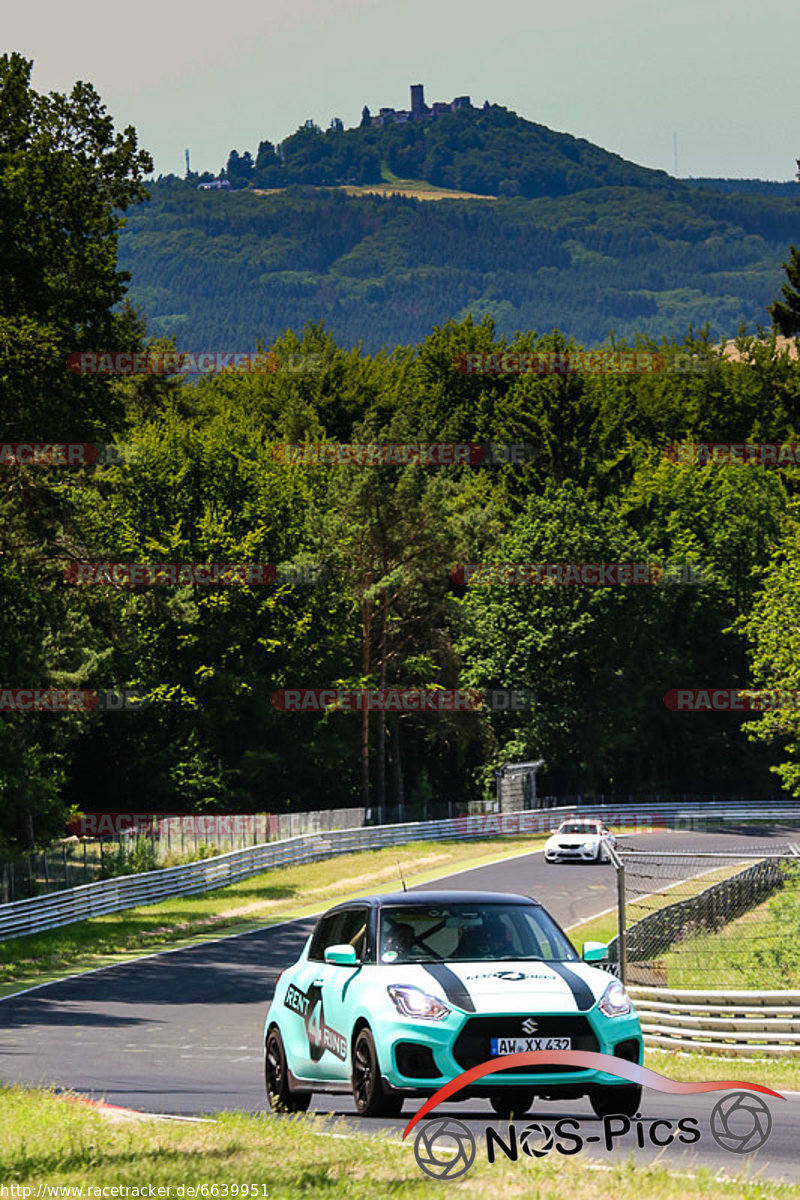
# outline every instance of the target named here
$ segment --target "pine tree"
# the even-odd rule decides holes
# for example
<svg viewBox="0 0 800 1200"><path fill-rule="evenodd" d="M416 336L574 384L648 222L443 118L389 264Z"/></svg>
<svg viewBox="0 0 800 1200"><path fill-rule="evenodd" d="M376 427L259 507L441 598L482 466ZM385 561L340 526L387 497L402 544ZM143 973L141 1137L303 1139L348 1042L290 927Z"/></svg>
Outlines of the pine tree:
<svg viewBox="0 0 800 1200"><path fill-rule="evenodd" d="M780 289L786 303L777 301L768 307L773 323L780 333L786 336L792 336L800 333L800 252L796 246L790 245L790 261L782 264L787 276L788 282Z"/></svg>

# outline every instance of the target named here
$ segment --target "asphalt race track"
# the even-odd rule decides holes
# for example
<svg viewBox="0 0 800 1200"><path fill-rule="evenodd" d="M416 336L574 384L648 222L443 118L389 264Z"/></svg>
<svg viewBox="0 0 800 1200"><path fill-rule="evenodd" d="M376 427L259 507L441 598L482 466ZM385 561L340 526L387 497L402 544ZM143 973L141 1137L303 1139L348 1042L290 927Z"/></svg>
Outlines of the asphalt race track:
<svg viewBox="0 0 800 1200"><path fill-rule="evenodd" d="M309 918L158 955L53 983L0 1002L0 1076L4 1081L57 1086L138 1110L186 1115L212 1114L229 1108L264 1111L263 1058L263 1023L277 973L294 960L315 920ZM709 1134L709 1114L722 1093L673 1098L648 1089L643 1097L644 1148L638 1146L635 1128L609 1152L601 1139L603 1128L585 1100L539 1104L517 1125L569 1117L579 1119L581 1136L592 1140L591 1157L601 1162L632 1153L639 1163L659 1157L666 1166L685 1169L698 1162L734 1174L746 1170L780 1179L800 1181L797 1131L800 1127L800 1093L789 1094L785 1100L767 1098L774 1126L765 1147L753 1154L739 1155L720 1148ZM615 877L611 866L545 865L540 852L445 877L432 886L528 893L542 900L564 927L610 908L615 904ZM668 833L628 836L624 843L647 849L726 849L754 843L752 831L726 834ZM422 1101L407 1100L403 1117L392 1121L357 1120L349 1098L319 1095L313 1104L316 1112L352 1116L353 1130L403 1129ZM696 1116L701 1140L690 1147L676 1142L662 1149L649 1143L647 1130L649 1118L677 1119ZM445 1104L436 1114L464 1121L479 1138L486 1123L505 1128L484 1100ZM785 833L774 838L785 846Z"/></svg>

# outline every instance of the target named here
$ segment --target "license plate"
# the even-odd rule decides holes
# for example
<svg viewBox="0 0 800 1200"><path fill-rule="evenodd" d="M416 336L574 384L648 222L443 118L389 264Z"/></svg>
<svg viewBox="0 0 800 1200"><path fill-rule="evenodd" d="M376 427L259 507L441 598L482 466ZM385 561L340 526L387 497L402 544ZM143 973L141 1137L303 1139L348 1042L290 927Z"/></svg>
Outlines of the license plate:
<svg viewBox="0 0 800 1200"><path fill-rule="evenodd" d="M507 1037L507 1038L491 1038L491 1056L497 1056L534 1051L563 1050L570 1050L572 1046L570 1037Z"/></svg>

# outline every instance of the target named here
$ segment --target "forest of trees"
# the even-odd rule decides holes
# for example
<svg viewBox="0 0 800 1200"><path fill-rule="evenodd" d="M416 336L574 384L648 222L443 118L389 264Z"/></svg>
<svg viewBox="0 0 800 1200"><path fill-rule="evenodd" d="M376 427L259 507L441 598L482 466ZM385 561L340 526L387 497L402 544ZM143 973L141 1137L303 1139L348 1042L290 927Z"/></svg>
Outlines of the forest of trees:
<svg viewBox="0 0 800 1200"><path fill-rule="evenodd" d="M120 264L133 275L129 299L146 316L151 333L173 337L185 348L228 346L240 348L322 319L339 344L372 351L421 340L435 324L490 314L501 334L512 337L516 330L562 328L585 343L602 342L612 330L619 336L682 337L688 326L709 323L713 338L734 337L743 323L753 331L781 282L780 262L788 243L797 239L799 204L796 200L695 191L614 187L554 198L423 202L408 197L350 196L332 189L293 188L273 195L204 192L177 180L151 185L152 200L130 212L120 240Z"/></svg>
<svg viewBox="0 0 800 1200"><path fill-rule="evenodd" d="M177 378L73 374L64 365L75 350L167 348L122 301L128 281L115 262L121 212L153 273L138 287L191 287L204 269L211 296L244 271L255 244L272 242L272 265L301 252L308 277L350 254L356 284L372 271L357 254L465 258L464 273L479 278L495 256L548 255L556 270L566 252L553 205L550 237L507 202L517 241L494 235L477 208L442 211L399 202L353 206L335 198L198 197L196 230L185 228L186 195L169 191L139 208L150 163L130 129L116 136L92 87L80 83L69 97L36 97L24 58L0 59L1 231L17 249L0 267L3 442L114 442L129 448L122 464L63 467L0 463L0 633L4 688L139 688L151 702L133 712L0 712L0 845L23 846L61 832L68 807L158 811L273 811L404 800L410 815L432 800L462 802L491 793L493 768L508 760L544 758L543 792L765 794L782 784L800 794L800 716L790 703L768 715L670 711L663 696L674 688L793 688L800 670L800 521L796 465L676 461L675 441L797 442L800 423L800 365L772 343L741 337L738 363L720 358L707 330L680 338L702 368L691 373L466 375L453 366L464 352L574 350L573 330L505 336L489 317L434 322L407 262L409 305L419 295L426 332L411 344L371 353L337 344L335 295L324 326L291 318L298 331L263 338L279 358L312 354L319 369ZM524 688L534 695L530 711L372 714L366 729L357 713L282 712L271 700L280 688L351 687ZM522 442L535 450L527 463L503 466L334 466L282 461L276 442ZM695 564L703 582L654 586L462 586L451 574L459 563L633 562ZM69 581L80 562L320 564L327 574L315 585L78 586ZM719 236L719 271L729 255L766 254L764 212L771 212L770 241L786 236L788 202L702 195L683 271L713 276L715 222L749 222L746 235ZM595 212L579 235L598 257L615 251L629 194L620 191L616 223ZM253 350L219 312L217 344L201 346L210 329L186 326L180 342L192 348ZM201 229L225 241L214 261L199 252ZM656 239L652 269L665 271L670 254ZM315 237L311 217L323 204L327 221ZM134 231L156 211L159 232ZM785 243L770 265L779 274Z"/></svg>
<svg viewBox="0 0 800 1200"><path fill-rule="evenodd" d="M536 197L564 195L594 187L625 186L673 190L681 186L664 172L642 167L579 138L530 122L498 104L441 114L434 119L382 127L330 128L324 132L311 121L276 146L266 140L260 143L255 158L233 151L225 168L233 187L275 188L295 184L325 186L382 182L387 170L398 178L425 180L438 186L489 195Z"/></svg>

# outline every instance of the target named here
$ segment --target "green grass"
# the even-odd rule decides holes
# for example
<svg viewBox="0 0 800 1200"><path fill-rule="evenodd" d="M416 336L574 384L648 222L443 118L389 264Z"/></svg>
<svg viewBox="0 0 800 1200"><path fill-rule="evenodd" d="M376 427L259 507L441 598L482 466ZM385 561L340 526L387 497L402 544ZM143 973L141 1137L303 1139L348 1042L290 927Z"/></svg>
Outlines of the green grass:
<svg viewBox="0 0 800 1200"><path fill-rule="evenodd" d="M207 1124L111 1120L94 1110L48 1093L14 1088L0 1089L0 1182L36 1190L40 1185L80 1188L88 1198L88 1186L141 1188L170 1187L207 1185L205 1196L231 1196L231 1185L248 1186L251 1195L277 1200L322 1197L329 1200L439 1200L445 1194L469 1199L522 1196L544 1200L592 1200L613 1196L615 1200L799 1200L800 1186L742 1179L722 1181L705 1168L692 1175L677 1169L673 1175L661 1166L636 1168L630 1160L593 1171L583 1153L577 1161L558 1156L538 1160L521 1155L516 1163L502 1159L490 1166L480 1141L475 1163L464 1177L448 1185L424 1176L414 1160L412 1145L391 1137L357 1135L343 1123L318 1118L280 1119L233 1113ZM742 1164L731 1162L733 1174Z"/></svg>
<svg viewBox="0 0 800 1200"><path fill-rule="evenodd" d="M731 1079L747 1082L760 1083L779 1091L800 1091L800 1058L790 1059L757 1059L698 1053L645 1048L644 1066L673 1079L685 1082L707 1081L718 1079Z"/></svg>
<svg viewBox="0 0 800 1200"><path fill-rule="evenodd" d="M10 994L22 987L60 977L64 972L90 969L135 955L192 943L230 932L241 932L280 921L311 915L349 896L400 889L400 869L408 882L425 883L454 872L538 849L546 839L543 835L501 839L409 843L403 846L345 855L307 864L277 868L223 888L124 911L0 943L0 995Z"/></svg>
<svg viewBox="0 0 800 1200"><path fill-rule="evenodd" d="M685 880L659 894L654 894L626 904L626 924L628 928L635 922L655 911L695 895L716 883L741 871L744 864L740 862L710 871L705 871L696 877ZM618 933L617 910L613 910L568 928L568 934L578 949L584 940L608 942Z"/></svg>
<svg viewBox="0 0 800 1200"><path fill-rule="evenodd" d="M668 986L675 988L698 987L698 977L707 988L775 990L800 988L800 878L782 888L776 895L719 930L684 939L666 955Z"/></svg>
<svg viewBox="0 0 800 1200"><path fill-rule="evenodd" d="M693 989L698 987L764 990L798 988L800 979L800 885L791 886L718 932L689 940L665 956L670 987ZM764 1059L738 1058L692 1052L645 1049L645 1065L673 1078L688 1082L722 1077L762 1083L780 1090L800 1090L800 1058ZM617 917L614 911L569 928L569 936L579 950L583 940L608 941L617 934ZM644 904L627 906L628 923L673 900L668 893L647 899ZM682 899L740 868L736 866L694 879L677 896Z"/></svg>

